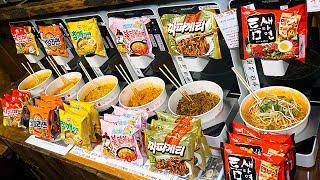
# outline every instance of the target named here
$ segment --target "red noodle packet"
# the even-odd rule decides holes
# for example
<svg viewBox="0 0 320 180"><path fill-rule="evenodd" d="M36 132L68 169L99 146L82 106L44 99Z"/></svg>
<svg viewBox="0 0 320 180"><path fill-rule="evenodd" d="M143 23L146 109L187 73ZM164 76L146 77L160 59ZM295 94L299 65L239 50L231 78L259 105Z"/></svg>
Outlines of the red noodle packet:
<svg viewBox="0 0 320 180"><path fill-rule="evenodd" d="M285 180L285 159L286 158L272 155L258 155L250 153L244 150L237 146L229 144L223 143L223 155L225 175L226 179L234 180L239 179L248 179L271 180Z"/></svg>
<svg viewBox="0 0 320 180"><path fill-rule="evenodd" d="M305 63L307 42L307 18L306 3L293 6L272 6L272 8L267 8L267 6L260 7L246 6L240 6L240 20L239 18L240 26L240 42L241 58L245 60L251 57L272 60L289 60L294 59L299 61ZM259 3L255 3L254 5Z"/></svg>

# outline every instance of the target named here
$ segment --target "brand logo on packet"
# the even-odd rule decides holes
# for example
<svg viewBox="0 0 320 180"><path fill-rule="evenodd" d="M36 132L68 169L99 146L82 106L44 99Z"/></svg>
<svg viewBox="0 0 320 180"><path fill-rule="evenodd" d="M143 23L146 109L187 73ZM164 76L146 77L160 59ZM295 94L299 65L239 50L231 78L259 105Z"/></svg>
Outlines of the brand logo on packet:
<svg viewBox="0 0 320 180"><path fill-rule="evenodd" d="M175 36L176 34L177 33L182 33L182 34L186 32L192 33L195 32L204 32L205 28L206 21L201 21L197 22L189 22L191 23L186 22L182 23L178 23L174 22L175 23L169 23L168 26L168 33L173 35L171 36Z"/></svg>
<svg viewBox="0 0 320 180"><path fill-rule="evenodd" d="M165 143L160 143L149 141L148 144L148 150L149 150L154 154L156 154L156 152L167 153L174 155L180 155L182 158L184 155L186 147L184 146L178 146Z"/></svg>

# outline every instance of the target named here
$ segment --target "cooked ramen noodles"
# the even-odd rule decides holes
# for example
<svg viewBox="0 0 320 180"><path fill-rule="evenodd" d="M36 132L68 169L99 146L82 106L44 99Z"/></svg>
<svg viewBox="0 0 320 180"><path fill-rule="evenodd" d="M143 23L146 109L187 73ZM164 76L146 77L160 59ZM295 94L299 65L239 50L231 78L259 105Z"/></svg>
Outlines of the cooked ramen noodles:
<svg viewBox="0 0 320 180"><path fill-rule="evenodd" d="M186 162L178 158L170 157L172 158L166 159L161 159L156 161L156 165L157 169L163 169L167 170L172 173L175 174L179 174L177 175L183 176L187 175L189 173L189 169L186 164Z"/></svg>
<svg viewBox="0 0 320 180"><path fill-rule="evenodd" d="M68 79L66 83L61 87L54 91L54 95L57 95L63 93L67 91L76 85L77 83L80 79L78 78L71 78L69 79Z"/></svg>
<svg viewBox="0 0 320 180"><path fill-rule="evenodd" d="M155 99L160 95L163 90L159 85L149 84L144 86L143 88L134 90L134 92L129 101L127 105L127 106L131 107L135 107L144 105L150 102Z"/></svg>
<svg viewBox="0 0 320 180"><path fill-rule="evenodd" d="M177 51L182 54L186 56L193 56L191 57L204 56L208 51L210 46L206 40L204 36L199 35L195 35L195 36L188 38L180 40L177 44Z"/></svg>
<svg viewBox="0 0 320 180"><path fill-rule="evenodd" d="M35 87L36 86L40 84L49 78L50 74L49 72L45 72L47 73L35 74L33 75L30 81L26 82L24 86L21 88L24 90L30 89Z"/></svg>
<svg viewBox="0 0 320 180"><path fill-rule="evenodd" d="M284 129L292 126L300 122L306 116L307 110L302 104L299 104L296 98L290 94L290 96L286 96L268 95L262 98L261 98L259 102L255 101L249 102L246 106L242 108L245 120L250 124L258 128L269 130L275 130Z"/></svg>
<svg viewBox="0 0 320 180"><path fill-rule="evenodd" d="M141 42L137 41L139 42L133 42L131 45L132 54L137 55L143 55L148 53L148 47L146 43Z"/></svg>
<svg viewBox="0 0 320 180"><path fill-rule="evenodd" d="M120 148L122 149L118 150L118 157L125 160L129 162L133 161L137 159L137 156L134 151L129 148Z"/></svg>
<svg viewBox="0 0 320 180"><path fill-rule="evenodd" d="M103 97L109 93L114 88L116 84L115 82L110 82L108 83L97 87L93 86L94 88L85 96L84 100L85 102L89 102L94 101Z"/></svg>
<svg viewBox="0 0 320 180"><path fill-rule="evenodd" d="M203 91L202 92L189 95L189 96L192 100L192 102L191 102L184 96L179 100L176 113L179 115L196 116L207 112L213 108L219 103L220 99L220 97L216 94L211 92Z"/></svg>

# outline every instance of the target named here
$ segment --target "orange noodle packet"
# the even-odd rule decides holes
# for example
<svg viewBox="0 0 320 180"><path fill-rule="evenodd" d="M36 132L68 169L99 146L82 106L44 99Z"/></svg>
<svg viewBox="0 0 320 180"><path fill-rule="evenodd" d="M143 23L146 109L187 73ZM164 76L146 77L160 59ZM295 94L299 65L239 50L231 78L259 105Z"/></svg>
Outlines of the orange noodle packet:
<svg viewBox="0 0 320 180"><path fill-rule="evenodd" d="M58 25L52 24L54 25L44 26L38 26L38 28L40 32L40 36L45 49L47 54L50 56L61 56L68 57L68 53L64 39L63 33Z"/></svg>
<svg viewBox="0 0 320 180"><path fill-rule="evenodd" d="M248 179L271 180L286 180L285 171L285 158L283 157L271 155L258 155L249 152L237 146L225 143L222 143L223 152L222 155L223 155L224 167L226 179L234 180L239 179Z"/></svg>
<svg viewBox="0 0 320 180"><path fill-rule="evenodd" d="M67 27L70 34L70 37L73 45L76 51L79 56L83 56L91 54L95 54L101 56L106 56L106 52L104 46L101 34L98 26L97 21L95 18L91 18L91 19L72 22L67 22Z"/></svg>
<svg viewBox="0 0 320 180"><path fill-rule="evenodd" d="M32 54L38 56L39 54L39 49L35 39L34 33L33 35L31 26L20 26L10 25L10 27L11 33L14 39L17 51L17 54Z"/></svg>
<svg viewBox="0 0 320 180"><path fill-rule="evenodd" d="M29 133L32 134L36 135L37 137L47 139L51 139L51 130L49 124L49 115L50 109L41 107L32 106L28 106L28 108L30 112L29 129Z"/></svg>
<svg viewBox="0 0 320 180"><path fill-rule="evenodd" d="M215 9L208 9L204 10L199 10L193 14L182 14L184 13L176 14L165 14L161 16L161 20L164 31L164 34L169 47L170 53L176 55L181 55L189 57L209 57L215 59L221 59L221 55L219 42L218 37L218 28L214 16L216 14Z"/></svg>

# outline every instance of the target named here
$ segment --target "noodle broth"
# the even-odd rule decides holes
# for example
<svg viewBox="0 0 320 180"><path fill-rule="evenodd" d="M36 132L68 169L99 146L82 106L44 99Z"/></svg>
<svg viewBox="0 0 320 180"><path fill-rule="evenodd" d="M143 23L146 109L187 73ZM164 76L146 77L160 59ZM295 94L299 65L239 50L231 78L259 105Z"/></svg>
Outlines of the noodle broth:
<svg viewBox="0 0 320 180"><path fill-rule="evenodd" d="M303 121L310 111L310 105L308 101L305 96L298 91L290 88L282 87L269 87L256 91L256 95L262 100L259 105L254 98L250 95L245 99L241 105L241 115L245 122L256 128L263 130L269 130L274 131L287 129L299 124ZM266 104L265 101L270 101L273 100L271 104L275 102L280 102L281 107L277 107L278 104L275 104L275 106L265 109ZM288 108L290 112L287 112L288 109L282 108L283 104L288 104ZM289 114L288 118L284 115ZM281 111L276 113L275 111ZM278 115L282 113L283 115ZM289 118L292 117L292 119Z"/></svg>

